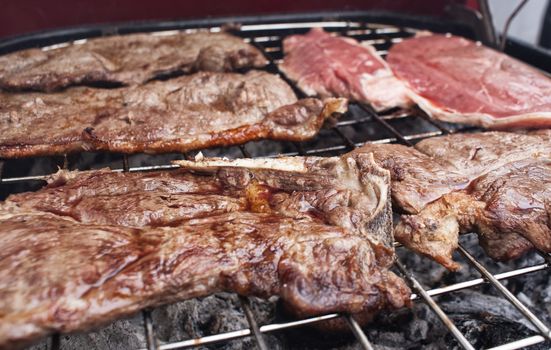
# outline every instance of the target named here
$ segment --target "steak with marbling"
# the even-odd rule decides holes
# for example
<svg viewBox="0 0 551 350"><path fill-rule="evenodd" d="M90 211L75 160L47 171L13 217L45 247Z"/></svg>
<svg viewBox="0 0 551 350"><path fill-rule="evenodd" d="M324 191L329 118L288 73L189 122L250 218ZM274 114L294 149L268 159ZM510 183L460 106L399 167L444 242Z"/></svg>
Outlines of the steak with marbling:
<svg viewBox="0 0 551 350"><path fill-rule="evenodd" d="M165 81L154 82L141 86L133 86L116 89L99 89L79 87L56 93L0 93L0 158L7 158L59 154L84 151L105 151L129 153L144 152L149 153L182 152L209 147L234 145L265 138L280 140L300 141L314 137L327 119L335 112L345 112L347 103L342 99L328 99L324 101L312 98L298 100L290 87L278 76L259 71L252 71L246 74L202 72Z"/></svg>
<svg viewBox="0 0 551 350"><path fill-rule="evenodd" d="M373 153L377 161L391 172L392 182L392 195L395 208L405 212L395 230L396 239L413 250L431 257L448 268L456 269L460 266L452 260L452 253L457 248L459 232L477 232L482 246L491 257L497 260L506 260L516 258L535 248L545 252L551 252L551 134L548 129L527 134L492 132L469 134L457 134L427 139L417 144L415 149L399 145L367 145L356 151Z"/></svg>
<svg viewBox="0 0 551 350"><path fill-rule="evenodd" d="M246 68L257 68L265 66L267 62L260 51L250 44L245 43L242 39L226 33L213 33L202 31L195 33L172 33L168 35L137 34L121 35L89 39L83 43L76 42L62 47L48 50L30 49L15 52L0 57L0 88L8 90L26 90L49 91L72 85L81 85L103 83L115 83L127 85L144 83L156 77L201 71L228 72Z"/></svg>
<svg viewBox="0 0 551 350"><path fill-rule="evenodd" d="M208 160L181 163L187 169L170 172L118 173L109 171L61 172L52 178L48 186L36 192L11 195L0 207L0 236L4 245L0 255L0 347L12 348L55 332L69 332L86 330L134 313L144 308L223 291L258 297L279 296L287 307L300 317L330 312L353 313L366 320L385 309L393 309L409 305L409 290L403 281L389 270L394 258L388 172L376 165L371 155L364 154L353 157L260 159L230 161L224 160Z"/></svg>

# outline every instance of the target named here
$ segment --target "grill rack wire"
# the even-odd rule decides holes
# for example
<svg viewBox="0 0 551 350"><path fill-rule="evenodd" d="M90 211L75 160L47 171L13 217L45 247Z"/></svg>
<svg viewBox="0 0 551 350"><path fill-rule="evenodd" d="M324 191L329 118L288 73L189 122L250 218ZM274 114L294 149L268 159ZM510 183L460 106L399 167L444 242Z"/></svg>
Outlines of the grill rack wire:
<svg viewBox="0 0 551 350"><path fill-rule="evenodd" d="M420 140L431 137L449 134L459 131L468 132L477 130L472 128L455 126L431 120L421 110L392 110L378 113L368 104L351 104L351 109L355 108L356 113L348 113L340 120L324 129L341 141L333 146L316 147L309 146L310 142L292 143L296 151L270 154L252 155L245 144L238 147L242 157L310 155L339 154L361 146L366 143L391 143L396 142L410 146ZM411 296L411 301L424 301L437 316L464 349L475 349L433 297L486 284L491 285L532 324L539 334L531 336L494 347L490 350L509 350L518 349L551 340L551 330L535 314L500 282L504 280L537 272L548 273L551 269L551 254L537 252L543 259L542 263L493 274L464 247L460 245L459 252L471 267L478 271L480 277L433 289L426 290L410 270L397 257L396 266L414 292ZM294 33L303 33L315 26L374 45L379 53L385 58L388 49L391 45L415 34L417 29L356 21L322 21L286 23L251 24L232 29L233 34L240 36L261 50L269 60L268 71L279 74L285 79L284 75L280 73L277 66L282 57L281 38ZM366 334L352 316L335 313L286 322L261 325L257 323L248 298L239 295L240 303L249 325L248 328L170 343L160 344L156 336L150 309L142 312L147 350L163 350L191 348L253 336L259 349L263 350L268 349L263 334L307 325L338 318L344 319L360 345L364 349L373 349ZM378 127L385 136L378 135L371 139L357 141L346 135L345 127ZM143 171L173 169L178 166L168 164L131 167L128 156L123 155L122 165L112 171ZM49 175L9 177L2 177L5 162L0 159L0 185L41 181ZM396 121L407 122L412 120L425 126L424 130L417 132L404 132L391 124ZM60 335L56 334L51 337L50 349L60 349ZM152 33L152 35L169 35L179 32L173 30ZM299 97L304 95L292 82L287 80ZM64 156L63 168L69 168L70 157ZM43 48L45 50L68 45L65 43ZM222 27L207 27L212 32L221 31ZM185 29L185 31L195 31L202 28ZM184 158L191 158L191 154L184 154Z"/></svg>

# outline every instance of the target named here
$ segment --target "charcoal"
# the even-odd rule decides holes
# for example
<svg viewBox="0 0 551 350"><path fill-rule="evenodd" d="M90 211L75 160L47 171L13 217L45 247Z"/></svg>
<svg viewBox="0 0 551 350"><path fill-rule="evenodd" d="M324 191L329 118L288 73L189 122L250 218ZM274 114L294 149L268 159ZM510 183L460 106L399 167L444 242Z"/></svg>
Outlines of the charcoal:
<svg viewBox="0 0 551 350"><path fill-rule="evenodd" d="M503 298L470 291L459 292L440 299L440 304L445 311L450 314L469 314L476 315L479 313L484 313L498 317L507 320L517 320L528 329L535 330L532 324L522 316L522 314L510 303Z"/></svg>
<svg viewBox="0 0 551 350"><path fill-rule="evenodd" d="M120 320L98 330L86 333L79 334L63 335L60 336L60 350L84 349L95 350L136 349L144 346L145 340L141 315L128 319ZM45 340L29 348L29 350L44 350L49 349L50 340Z"/></svg>
<svg viewBox="0 0 551 350"><path fill-rule="evenodd" d="M466 337L473 346L478 349L489 348L538 334L522 324L503 317L484 313L475 314L470 312L469 314L459 314L453 315L452 319L459 329ZM546 343L538 344L530 349L539 350L549 349L551 341ZM452 344L455 343L455 339L452 339L450 335L446 335L447 341ZM452 348L462 349L457 343Z"/></svg>

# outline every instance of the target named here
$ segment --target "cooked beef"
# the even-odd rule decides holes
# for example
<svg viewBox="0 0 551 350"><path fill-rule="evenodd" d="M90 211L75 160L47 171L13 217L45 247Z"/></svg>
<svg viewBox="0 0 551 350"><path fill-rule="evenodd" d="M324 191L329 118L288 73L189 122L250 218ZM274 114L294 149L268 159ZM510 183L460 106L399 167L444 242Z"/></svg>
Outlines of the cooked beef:
<svg viewBox="0 0 551 350"><path fill-rule="evenodd" d="M458 134L424 140L416 145L417 150L397 145L368 145L355 152L373 152L381 165L391 171L394 204L410 215L403 215L395 231L395 238L413 250L431 257L451 270L460 267L452 259L452 253L457 247L457 237L460 232L478 232L481 244L488 255L497 260L515 259L534 247L545 252L551 252L551 130L546 130L527 134L516 134L500 132L491 132L472 134Z"/></svg>
<svg viewBox="0 0 551 350"><path fill-rule="evenodd" d="M325 312L352 312L375 313L384 308L403 307L409 297L408 289L399 278L387 270L380 268L369 244L360 235L347 233L344 229L306 220L261 213L241 212L190 220L176 227L145 230L80 224L70 219L43 213L18 213L3 219L1 231L5 244L0 256L1 301L0 344L6 349L56 331L67 332L89 329L135 312L143 308L204 295L223 290L263 297L279 295L291 309L303 316Z"/></svg>
<svg viewBox="0 0 551 350"><path fill-rule="evenodd" d="M377 110L382 110L397 107L408 107L413 103L406 95L404 86L393 75L384 60L379 56L374 47L367 44L361 44L351 38L333 36L319 28L314 28L308 34L288 36L283 42L285 56L280 68L290 79L296 81L298 86L309 96L334 97L344 97L357 101L369 103Z"/></svg>
<svg viewBox="0 0 551 350"><path fill-rule="evenodd" d="M469 134L460 134L423 140L416 145L416 149L429 156L440 160L460 170L465 175L472 179L483 173L500 167L510 162L531 158L551 155L551 130L540 130L527 134L500 132L489 132Z"/></svg>
<svg viewBox="0 0 551 350"><path fill-rule="evenodd" d="M0 157L6 158L56 154L87 150L131 153L140 152L154 153L167 152L181 152L208 147L232 145L263 138L298 141L313 137L333 112L342 112L346 109L344 100L334 99L323 101L314 98L298 100L289 86L277 76L258 71L252 71L246 74L201 72L167 81L150 83L146 85L107 90L79 87L55 94L33 93L18 94L0 93Z"/></svg>
<svg viewBox="0 0 551 350"><path fill-rule="evenodd" d="M392 198L395 205L395 210L407 213L418 213L429 203L454 190L464 188L468 183L468 179L460 173L424 154L413 148L396 144L368 144L352 152L353 154L366 152L373 153L375 159L382 167L390 171L392 179Z"/></svg>
<svg viewBox="0 0 551 350"><path fill-rule="evenodd" d="M535 69L506 55L463 38L447 35L428 35L407 39L393 46L389 51L388 62L395 75L406 84L409 90L408 95L426 112L434 118L449 122L464 123L494 129L529 128L543 128L551 126L551 79Z"/></svg>
<svg viewBox="0 0 551 350"><path fill-rule="evenodd" d="M394 211L410 214L419 214L432 202L453 191L464 188L469 182L468 178L457 171L420 152L413 148L401 145L389 144L368 144L354 151L353 154L373 153L377 163L390 171L392 180L392 198ZM441 230L434 234L427 232L414 235L405 234L402 223L411 216L402 215L400 223L395 231L395 238L410 249L430 257L451 270L455 270L460 267L451 258L453 251L457 248L458 232L453 230Z"/></svg>
<svg viewBox="0 0 551 350"><path fill-rule="evenodd" d="M268 63L258 50L241 39L225 33L196 32L198 33L179 33L168 35L134 34L90 39L83 43L73 43L67 46L50 50L30 49L16 52L0 57L0 88L12 90L31 90L50 91L71 85L104 82L127 84L139 84L163 75L201 71L225 72L245 68L262 67Z"/></svg>
<svg viewBox="0 0 551 350"><path fill-rule="evenodd" d="M119 173L107 171L61 172L54 176L49 185L38 192L12 195L0 207L0 235L4 244L0 256L0 347L7 348L26 343L53 332L69 332L89 329L148 307L223 291L262 297L277 295L298 317L328 312L358 313L367 319L384 309L395 309L409 304L409 290L402 280L389 271L393 258L388 172L376 165L371 155L362 154L354 157L326 158L294 158L270 160L248 160L244 163L219 160L214 164L207 161L183 163L189 169L171 172Z"/></svg>
<svg viewBox="0 0 551 350"><path fill-rule="evenodd" d="M517 258L535 247L544 252L551 252L551 158L536 161L529 159L508 163L475 179L465 190L446 194L426 207L417 215L403 217L396 229L396 239L415 242L419 240L418 236L426 236L420 240L434 241L433 236L437 239L462 232L478 232L480 243L490 257L497 260L508 260ZM457 240L448 242L451 248L456 249Z"/></svg>

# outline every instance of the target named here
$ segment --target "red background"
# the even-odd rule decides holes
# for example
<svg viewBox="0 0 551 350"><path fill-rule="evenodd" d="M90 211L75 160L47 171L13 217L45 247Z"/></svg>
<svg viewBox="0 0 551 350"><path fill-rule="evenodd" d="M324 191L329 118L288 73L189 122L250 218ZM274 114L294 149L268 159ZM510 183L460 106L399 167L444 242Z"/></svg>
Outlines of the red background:
<svg viewBox="0 0 551 350"><path fill-rule="evenodd" d="M271 1L227 0L223 1L211 0L160 0L150 1L128 0L98 0L94 1L76 0L0 0L0 37L6 37L49 29L89 24L147 20L168 20L192 18L202 18L210 16L224 16L300 12L358 10L383 10L414 14L422 14L434 16L442 15L444 6L451 0L418 0L414 1L400 0L327 0L323 1L307 0L275 0ZM474 4L475 0L466 0L465 2Z"/></svg>

